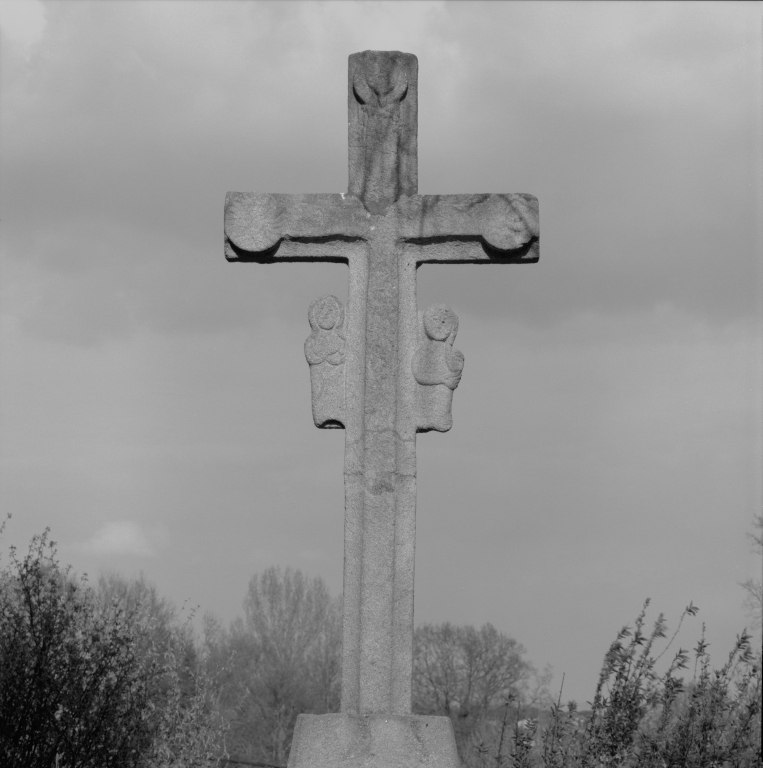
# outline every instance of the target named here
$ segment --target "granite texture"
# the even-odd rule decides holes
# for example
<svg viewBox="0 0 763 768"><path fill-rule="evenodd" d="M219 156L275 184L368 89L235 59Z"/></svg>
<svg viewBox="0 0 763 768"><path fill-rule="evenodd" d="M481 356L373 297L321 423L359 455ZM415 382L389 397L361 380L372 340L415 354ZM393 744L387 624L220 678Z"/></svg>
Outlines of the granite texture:
<svg viewBox="0 0 763 768"><path fill-rule="evenodd" d="M419 432L434 430L442 432L448 431L452 425L451 411L453 392L459 384L464 366L464 355L453 347L458 328L458 318L452 310L444 305L434 305L419 315L419 340L412 362L412 373L418 385L416 389L416 425Z"/></svg>
<svg viewBox="0 0 763 768"><path fill-rule="evenodd" d="M401 196L415 195L417 191L417 93L418 61L414 55L395 51L365 51L349 56L348 100L349 122L349 193L363 202L367 210L373 213L381 213Z"/></svg>
<svg viewBox="0 0 763 768"><path fill-rule="evenodd" d="M459 320L451 309L438 304L419 314L416 299L416 270L421 263L532 263L539 258L538 200L526 194L417 195L417 59L411 53L367 51L350 56L348 86L349 138L349 193L306 195L228 192L225 208L225 254L228 261L269 263L303 260L347 262L350 271L347 308L334 297L322 297L310 306L311 333L304 346L310 370L314 422L320 427L345 427L345 534L342 714L330 721L350 743L384 745L389 722L400 730L389 736L389 755L397 754L419 728L410 717L411 696L417 432L450 430L452 399L463 370L464 356L452 347ZM302 717L293 765L307 765L310 738L321 744L329 737ZM379 757L385 748L357 759L354 765L428 765L429 757L406 763Z"/></svg>
<svg viewBox="0 0 763 768"><path fill-rule="evenodd" d="M460 768L451 720L447 717L415 716L326 714L328 715L298 715L287 768Z"/></svg>
<svg viewBox="0 0 763 768"><path fill-rule="evenodd" d="M344 400L345 386L345 375L344 370L346 341L343 330L344 318L344 309L341 303L336 297L329 295L318 298L312 303L308 312L308 318L312 333L305 342L305 355L310 368L313 419L316 426L320 428L343 428L345 420Z"/></svg>

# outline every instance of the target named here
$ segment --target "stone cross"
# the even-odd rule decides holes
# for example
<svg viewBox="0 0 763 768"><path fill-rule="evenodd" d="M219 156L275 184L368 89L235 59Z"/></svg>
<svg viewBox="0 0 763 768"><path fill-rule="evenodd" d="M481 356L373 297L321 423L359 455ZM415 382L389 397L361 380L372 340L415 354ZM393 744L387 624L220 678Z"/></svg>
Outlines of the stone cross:
<svg viewBox="0 0 763 768"><path fill-rule="evenodd" d="M469 194L421 196L417 194L417 59L412 53L367 51L349 56L349 191L345 194L309 194L227 193L225 211L225 256L230 261L270 263L301 260L347 262L350 271L347 309L333 296L320 297L309 307L311 334L304 347L311 374L314 420L322 428L345 428L345 536L342 713L408 715L411 711L415 510L415 433L428 430L447 431L451 426L450 403L463 369L463 355L452 347L458 321L451 309L438 304L419 315L416 302L416 269L422 263L525 263L539 260L538 199L528 194Z"/></svg>

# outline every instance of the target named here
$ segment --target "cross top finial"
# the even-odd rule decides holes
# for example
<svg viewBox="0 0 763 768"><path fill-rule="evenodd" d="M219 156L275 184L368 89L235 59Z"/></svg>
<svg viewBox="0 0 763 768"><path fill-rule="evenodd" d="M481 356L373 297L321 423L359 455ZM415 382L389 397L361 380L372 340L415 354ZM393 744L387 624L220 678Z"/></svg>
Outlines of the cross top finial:
<svg viewBox="0 0 763 768"><path fill-rule="evenodd" d="M349 193L359 198L370 213L381 213L402 195L411 196L417 194L417 85L418 63L416 55L395 51L368 51L349 55L348 107L349 115Z"/></svg>
<svg viewBox="0 0 763 768"><path fill-rule="evenodd" d="M406 54L395 51L385 52L371 50L352 55L359 58L360 66L355 72L352 85L356 99L360 104L383 108L392 106L401 101L407 96L408 85L407 66L410 62L405 57L416 58L411 54Z"/></svg>

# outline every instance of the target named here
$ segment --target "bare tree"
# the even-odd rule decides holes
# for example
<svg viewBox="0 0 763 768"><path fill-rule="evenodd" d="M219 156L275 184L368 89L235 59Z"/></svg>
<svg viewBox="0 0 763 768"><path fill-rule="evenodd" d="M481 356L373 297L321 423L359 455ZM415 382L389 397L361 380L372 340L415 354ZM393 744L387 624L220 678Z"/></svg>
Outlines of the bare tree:
<svg viewBox="0 0 763 768"><path fill-rule="evenodd" d="M220 706L231 725L227 750L236 758L285 765L297 714L337 711L339 706L341 651L341 603L331 597L323 580L318 578L309 579L299 571L273 567L251 579L244 605L244 618L235 620L226 632L210 616L206 620L207 635L222 683Z"/></svg>
<svg viewBox="0 0 763 768"><path fill-rule="evenodd" d="M518 699L532 674L533 667L521 657L526 651L521 645L488 623L478 629L472 626L455 626L448 623L437 625L424 625L417 628L414 637L413 703L416 713L446 715L452 719L462 760L471 749L473 737L491 718L499 719L501 710L509 699Z"/></svg>
<svg viewBox="0 0 763 768"><path fill-rule="evenodd" d="M159 595L155 586L146 580L142 573L138 578L129 579L116 572L111 571L100 573L95 589L98 600L104 608L117 604L129 612L146 627L153 628L154 641L166 643L171 635L171 630L178 618L178 613L171 601Z"/></svg>

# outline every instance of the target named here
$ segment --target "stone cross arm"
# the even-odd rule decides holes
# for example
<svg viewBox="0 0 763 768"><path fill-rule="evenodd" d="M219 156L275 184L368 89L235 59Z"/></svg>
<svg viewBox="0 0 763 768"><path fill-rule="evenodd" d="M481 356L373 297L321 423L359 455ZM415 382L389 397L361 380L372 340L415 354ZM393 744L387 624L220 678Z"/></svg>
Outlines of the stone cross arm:
<svg viewBox="0 0 763 768"><path fill-rule="evenodd" d="M419 246L416 255L416 262L464 262L495 261L517 263L539 261L539 209L537 197L527 194L458 194L417 196L400 199L397 204L401 214L401 239L405 244Z"/></svg>
<svg viewBox="0 0 763 768"><path fill-rule="evenodd" d="M351 245L372 240L379 219L394 219L393 238L408 251L412 250L416 262L536 262L539 257L538 199L529 194L479 194L402 196L381 215L369 213L357 196L349 194L302 194L298 195L230 192L226 196L225 215L225 254L228 261L247 261L268 262L279 260L307 259L323 261L346 260L358 249Z"/></svg>
<svg viewBox="0 0 763 768"><path fill-rule="evenodd" d="M247 261L266 262L299 258L322 260L346 260L348 254L342 243L356 243L365 239L369 232L368 214L362 203L354 196L339 194L281 194L228 192L226 196L224 225L225 229L225 256L228 261Z"/></svg>

